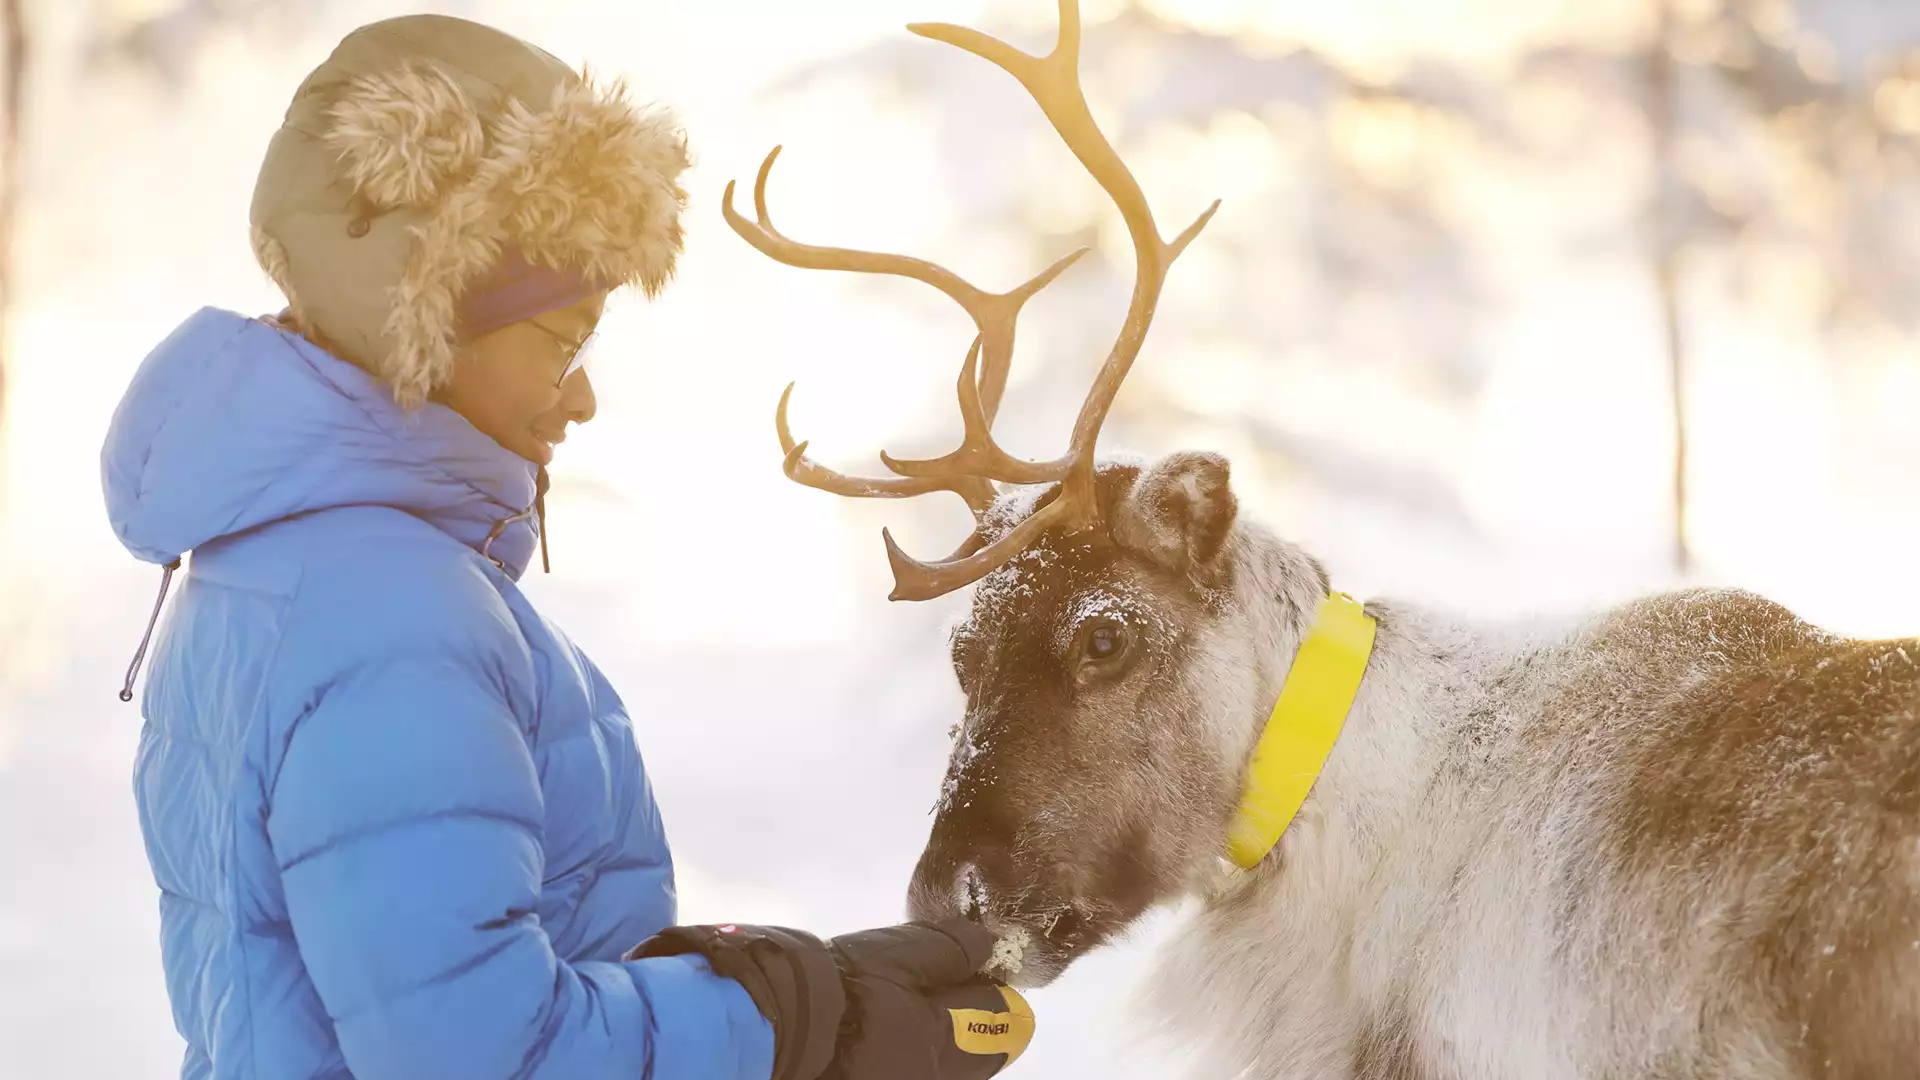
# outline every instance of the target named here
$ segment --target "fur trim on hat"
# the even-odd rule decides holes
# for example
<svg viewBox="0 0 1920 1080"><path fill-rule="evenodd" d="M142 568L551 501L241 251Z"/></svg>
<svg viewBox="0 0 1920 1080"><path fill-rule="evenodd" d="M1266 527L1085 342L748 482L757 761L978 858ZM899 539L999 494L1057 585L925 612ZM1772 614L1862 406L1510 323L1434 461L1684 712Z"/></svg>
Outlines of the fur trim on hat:
<svg viewBox="0 0 1920 1080"><path fill-rule="evenodd" d="M428 205L442 186L472 168L485 148L485 133L477 110L451 78L430 63L413 62L391 72L357 77L328 111L329 126L323 143L338 154L345 180L374 207L383 210Z"/></svg>
<svg viewBox="0 0 1920 1080"><path fill-rule="evenodd" d="M529 259L558 266L572 260L590 279L639 285L650 297L664 285L683 241L678 216L686 198L674 180L689 163L685 143L672 117L662 112L642 113L627 103L625 83L615 82L603 93L587 81L560 88L547 111L535 114L518 101L510 102L494 131L496 148L486 165L499 168L494 188L512 192L505 224Z"/></svg>
<svg viewBox="0 0 1920 1080"><path fill-rule="evenodd" d="M258 223L251 227L251 242L258 264L288 299L290 307L295 307L287 253L281 242L268 233Z"/></svg>
<svg viewBox="0 0 1920 1080"><path fill-rule="evenodd" d="M386 75L353 79L331 110L326 144L339 154L344 177L364 199L378 208L413 207L421 212L403 272L395 284L385 329L391 354L369 360L403 406L415 407L452 375L458 303L464 287L493 265L509 241L530 260L558 269L575 267L609 290L635 284L651 297L669 280L684 242L679 218L687 198L677 179L689 164L686 142L673 117L664 109L641 110L630 103L623 82L599 88L585 76L562 83L542 108L508 98L493 116L483 116L451 80L422 63Z"/></svg>

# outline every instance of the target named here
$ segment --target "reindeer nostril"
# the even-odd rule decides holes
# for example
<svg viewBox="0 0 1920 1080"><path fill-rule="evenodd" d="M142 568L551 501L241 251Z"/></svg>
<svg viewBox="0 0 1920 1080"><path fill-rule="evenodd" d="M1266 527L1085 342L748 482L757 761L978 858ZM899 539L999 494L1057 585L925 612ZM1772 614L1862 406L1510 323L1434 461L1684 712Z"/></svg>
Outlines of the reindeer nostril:
<svg viewBox="0 0 1920 1080"><path fill-rule="evenodd" d="M1060 944L1073 944L1081 931L1082 924L1081 914L1071 906L1066 906L1055 914L1043 932L1046 938Z"/></svg>
<svg viewBox="0 0 1920 1080"><path fill-rule="evenodd" d="M961 909L967 919L978 922L982 920L987 901L987 893L976 866L968 863L962 870L959 876L957 891Z"/></svg>

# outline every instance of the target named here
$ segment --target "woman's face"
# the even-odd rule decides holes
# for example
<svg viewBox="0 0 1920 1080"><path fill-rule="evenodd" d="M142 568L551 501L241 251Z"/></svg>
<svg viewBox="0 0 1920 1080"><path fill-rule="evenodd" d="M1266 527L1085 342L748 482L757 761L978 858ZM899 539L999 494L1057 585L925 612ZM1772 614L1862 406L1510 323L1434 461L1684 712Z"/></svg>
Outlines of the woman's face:
<svg viewBox="0 0 1920 1080"><path fill-rule="evenodd" d="M598 294L572 306L515 323L468 343L457 355L452 378L434 398L454 410L503 447L538 465L550 464L554 446L565 440L568 423L585 423L595 415L596 400L586 371L576 368L569 373L569 363L594 331L604 307L605 294Z"/></svg>

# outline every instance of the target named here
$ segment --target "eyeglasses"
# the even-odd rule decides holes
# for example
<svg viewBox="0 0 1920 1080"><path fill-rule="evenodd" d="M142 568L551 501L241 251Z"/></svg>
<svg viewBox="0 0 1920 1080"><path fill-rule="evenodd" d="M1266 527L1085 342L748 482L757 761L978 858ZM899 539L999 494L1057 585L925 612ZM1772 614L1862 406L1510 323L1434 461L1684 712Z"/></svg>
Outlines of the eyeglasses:
<svg viewBox="0 0 1920 1080"><path fill-rule="evenodd" d="M590 332L587 336L577 342L535 319L528 319L530 323L551 337L562 349L566 359L565 366L553 385L560 388L576 372L585 369L593 345L598 337L597 331Z"/></svg>

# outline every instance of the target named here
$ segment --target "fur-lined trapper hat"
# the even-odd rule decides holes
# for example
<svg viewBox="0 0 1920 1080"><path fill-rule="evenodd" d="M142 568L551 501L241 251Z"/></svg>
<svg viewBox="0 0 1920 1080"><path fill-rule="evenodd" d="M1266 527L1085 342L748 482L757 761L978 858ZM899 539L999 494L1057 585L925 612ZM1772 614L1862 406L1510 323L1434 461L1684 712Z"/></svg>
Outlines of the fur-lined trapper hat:
<svg viewBox="0 0 1920 1080"><path fill-rule="evenodd" d="M686 197L677 180L689 163L684 136L666 109L634 107L619 82L603 88L540 49L484 25L445 16L419 15L376 22L352 32L302 84L266 154L251 207L253 246L261 266L284 291L295 324L388 382L399 404L415 408L449 377L459 339L462 291L511 259L577 275L605 290L637 284L651 297L668 280L682 246L680 216Z"/></svg>

